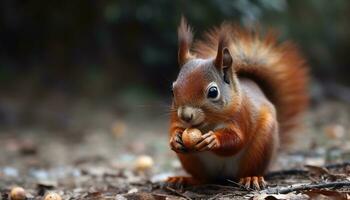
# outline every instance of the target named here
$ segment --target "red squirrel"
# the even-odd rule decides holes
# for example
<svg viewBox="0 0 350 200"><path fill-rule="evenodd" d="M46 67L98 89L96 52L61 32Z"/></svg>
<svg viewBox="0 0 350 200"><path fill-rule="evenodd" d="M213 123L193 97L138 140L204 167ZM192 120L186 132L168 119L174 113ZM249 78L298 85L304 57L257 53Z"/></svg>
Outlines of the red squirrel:
<svg viewBox="0 0 350 200"><path fill-rule="evenodd" d="M177 155L184 169L189 173L192 177L170 177L166 182L170 184L194 184L207 183L230 179L239 181L243 186L259 189L266 186L263 176L267 171L278 149L287 143L290 130L297 126L300 114L307 108L308 102L307 84L308 80L308 71L306 63L295 46L289 42L279 44L274 33L268 33L262 36L253 31L246 30L235 25L226 23L205 33L203 39L194 41L191 28L183 17L178 30L179 47L178 52L178 63L180 67L180 71L172 86L173 96L170 121L170 147ZM190 150L183 145L182 136L183 131L190 127L199 129L203 134L199 142Z"/></svg>

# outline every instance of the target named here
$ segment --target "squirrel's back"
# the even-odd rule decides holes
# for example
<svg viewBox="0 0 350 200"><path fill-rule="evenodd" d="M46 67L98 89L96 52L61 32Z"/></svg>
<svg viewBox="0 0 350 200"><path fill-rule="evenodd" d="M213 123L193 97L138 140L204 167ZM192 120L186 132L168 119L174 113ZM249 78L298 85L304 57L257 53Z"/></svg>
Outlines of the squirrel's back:
<svg viewBox="0 0 350 200"><path fill-rule="evenodd" d="M235 64L234 68L238 76L252 79L259 85L266 95L275 106L277 111L277 115L281 137L281 142L284 143L288 141L288 136L286 133L298 125L298 117L306 108L308 104L308 94L307 90L308 76L308 71L305 61L299 53L296 47L291 42L277 43L275 34L269 32L264 37L253 31L249 31L230 24L225 24L206 33L203 39L195 42L192 51L198 58L206 58L215 57L217 53L217 49L219 41L223 33L227 39L229 49Z"/></svg>

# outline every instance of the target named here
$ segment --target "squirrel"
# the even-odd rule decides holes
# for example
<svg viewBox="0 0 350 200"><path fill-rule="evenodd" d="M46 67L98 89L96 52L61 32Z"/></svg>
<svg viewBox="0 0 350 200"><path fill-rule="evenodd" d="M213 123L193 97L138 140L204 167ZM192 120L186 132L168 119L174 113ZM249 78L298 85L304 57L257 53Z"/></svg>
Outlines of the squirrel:
<svg viewBox="0 0 350 200"><path fill-rule="evenodd" d="M170 147L177 155L183 167L191 176L168 177L166 184L191 185L221 181L229 179L236 180L245 187L258 189L266 187L264 177L279 148L289 143L291 130L298 126L300 116L307 108L309 99L307 90L308 80L308 68L306 62L294 44L290 42L278 43L274 32L270 31L261 36L257 31L245 29L227 22L205 33L203 39L194 41L191 27L187 23L183 16L178 29L178 62L180 69L177 79L172 84L173 99L170 111ZM200 140L193 149L188 149L183 145L182 134L185 128L198 128L203 134Z"/></svg>

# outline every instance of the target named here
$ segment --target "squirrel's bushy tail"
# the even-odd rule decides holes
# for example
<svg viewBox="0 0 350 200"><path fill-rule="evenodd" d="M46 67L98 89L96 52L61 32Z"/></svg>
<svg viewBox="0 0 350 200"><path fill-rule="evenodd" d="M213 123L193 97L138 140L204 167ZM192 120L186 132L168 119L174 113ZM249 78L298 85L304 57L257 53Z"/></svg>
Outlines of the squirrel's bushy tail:
<svg viewBox="0 0 350 200"><path fill-rule="evenodd" d="M275 34L269 33L262 36L253 31L249 31L230 24L225 24L206 33L204 39L195 42L193 50L196 57L203 58L212 57L216 55L219 40L223 37L228 40L228 47L233 58L236 72L238 76L251 78L257 82L262 88L266 95L274 104L277 110L277 115L279 123L281 142L284 143L288 141L288 136L287 132L298 125L298 117L306 108L308 104L308 94L307 90L308 78L308 71L305 61L299 53L295 45L289 42L285 42L281 44L277 43Z"/></svg>

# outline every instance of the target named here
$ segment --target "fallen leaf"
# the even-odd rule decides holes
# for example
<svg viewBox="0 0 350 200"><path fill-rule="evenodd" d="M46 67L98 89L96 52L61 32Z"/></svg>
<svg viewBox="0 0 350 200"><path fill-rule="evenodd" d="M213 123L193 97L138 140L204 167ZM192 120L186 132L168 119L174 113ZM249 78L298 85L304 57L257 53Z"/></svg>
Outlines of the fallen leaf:
<svg viewBox="0 0 350 200"><path fill-rule="evenodd" d="M305 165L305 166L311 174L318 176L328 175L331 173L328 171L329 170L323 167L311 165Z"/></svg>
<svg viewBox="0 0 350 200"><path fill-rule="evenodd" d="M166 196L155 195L150 193L142 192L139 192L135 193L127 194L123 195L124 198L128 199L132 199L149 200L165 200L166 198ZM170 198L173 199L179 199L177 198Z"/></svg>
<svg viewBox="0 0 350 200"><path fill-rule="evenodd" d="M323 199L340 200L344 200L348 199L346 193L342 193L334 190L330 191L332 190L313 189L313 190L305 192L303 193L307 195L312 199Z"/></svg>
<svg viewBox="0 0 350 200"><path fill-rule="evenodd" d="M334 173L330 172L327 168L316 166L309 165L305 165L305 166L309 171L312 175L319 176L325 176L330 179L333 180L341 179L345 179L348 177L344 174Z"/></svg>

